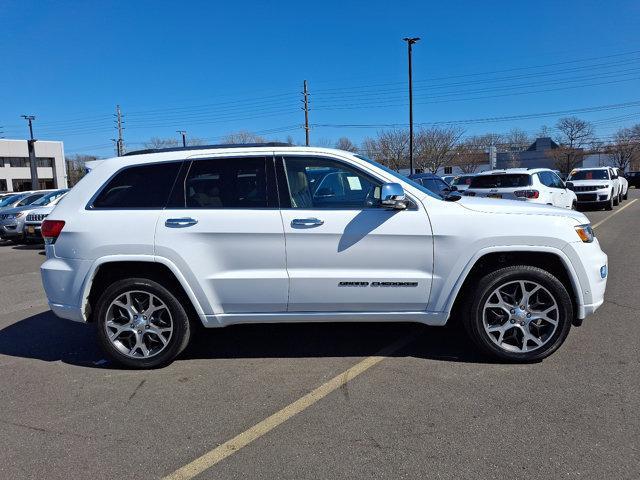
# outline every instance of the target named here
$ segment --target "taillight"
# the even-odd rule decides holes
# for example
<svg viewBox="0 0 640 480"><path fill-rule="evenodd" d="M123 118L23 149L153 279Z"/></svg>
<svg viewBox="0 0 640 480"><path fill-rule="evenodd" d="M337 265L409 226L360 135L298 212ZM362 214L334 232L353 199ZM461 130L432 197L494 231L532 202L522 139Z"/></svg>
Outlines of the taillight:
<svg viewBox="0 0 640 480"><path fill-rule="evenodd" d="M59 220L44 220L41 226L41 232L46 244L53 244L56 240L60 234L66 222Z"/></svg>
<svg viewBox="0 0 640 480"><path fill-rule="evenodd" d="M539 198L539 191L535 190L520 190L513 192L515 196L520 198L535 199Z"/></svg>

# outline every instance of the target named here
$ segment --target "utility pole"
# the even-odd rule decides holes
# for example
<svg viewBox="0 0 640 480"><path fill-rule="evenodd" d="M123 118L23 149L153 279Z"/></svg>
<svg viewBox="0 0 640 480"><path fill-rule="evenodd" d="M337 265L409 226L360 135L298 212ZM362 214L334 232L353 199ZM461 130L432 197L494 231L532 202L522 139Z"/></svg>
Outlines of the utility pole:
<svg viewBox="0 0 640 480"><path fill-rule="evenodd" d="M124 150L123 127L122 115L121 110L119 104L116 107L116 114L115 114L118 133L118 138L116 143L117 155L120 156L124 155L125 151Z"/></svg>
<svg viewBox="0 0 640 480"><path fill-rule="evenodd" d="M410 134L409 143L410 176L414 172L413 165L413 112L412 89L412 45L421 39L418 37L407 37L402 40L407 42L408 52L408 65L409 87L409 136Z"/></svg>
<svg viewBox="0 0 640 480"><path fill-rule="evenodd" d="M28 141L28 152L30 165L31 185L31 190L39 190L39 185L35 152L35 144L36 140L34 139L32 122L35 120L35 116L31 115L21 115L28 122L30 137Z"/></svg>
<svg viewBox="0 0 640 480"><path fill-rule="evenodd" d="M309 111L308 97L309 95L307 87L307 82L308 81L304 80L303 85L303 101L304 105L303 109L305 114L305 127L304 125L305 133L305 145L309 147L309 119L308 115Z"/></svg>
<svg viewBox="0 0 640 480"><path fill-rule="evenodd" d="M187 131L182 130L178 130L177 133L182 136L182 146L184 147L188 146L186 144L186 137Z"/></svg>

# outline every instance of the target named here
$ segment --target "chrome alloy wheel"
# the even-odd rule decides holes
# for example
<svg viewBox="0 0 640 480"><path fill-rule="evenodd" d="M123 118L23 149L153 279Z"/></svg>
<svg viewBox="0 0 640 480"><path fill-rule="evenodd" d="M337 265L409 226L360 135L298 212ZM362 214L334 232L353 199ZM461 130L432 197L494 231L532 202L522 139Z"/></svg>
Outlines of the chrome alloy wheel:
<svg viewBox="0 0 640 480"><path fill-rule="evenodd" d="M161 352L168 344L171 339L173 331L173 320L166 304L156 296L148 292L133 290L121 294L110 304L107 310L105 326L107 337L114 346L125 355L132 358L150 358Z"/></svg>
<svg viewBox="0 0 640 480"><path fill-rule="evenodd" d="M487 299L483 308L483 326L490 339L500 348L510 352L522 353L537 350L546 344L553 336L558 326L560 313L558 304L552 294L544 287L538 283L526 280L507 282L494 290Z"/></svg>

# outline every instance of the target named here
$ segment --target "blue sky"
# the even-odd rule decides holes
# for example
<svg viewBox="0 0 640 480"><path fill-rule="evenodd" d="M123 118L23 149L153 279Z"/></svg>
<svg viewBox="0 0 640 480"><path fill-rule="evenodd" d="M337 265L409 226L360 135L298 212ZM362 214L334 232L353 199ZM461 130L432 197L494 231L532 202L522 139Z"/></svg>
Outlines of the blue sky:
<svg viewBox="0 0 640 480"><path fill-rule="evenodd" d="M308 79L311 98L312 141L348 136L357 142L387 125L407 123L406 73L406 47L401 39L407 35L423 37L414 49L415 123L423 123L519 116L510 120L459 123L468 135L519 127L533 134L544 124L552 126L561 114L529 118L520 115L618 105L614 108L577 113L596 124L596 133L604 139L619 127L640 122L640 102L640 87L640 1L600 1L414 1L231 2L203 1L43 1L33 2L0 0L0 44L2 55L0 82L0 128L6 138L24 138L28 130L20 114L36 114L35 132L38 139L63 139L67 153L93 153L104 157L112 154L111 139L116 136L111 114L120 103L126 120L125 140L129 149L135 149L152 136L171 137L179 128L213 143L226 133L243 129L266 133L268 138L303 140L301 99L302 80Z"/></svg>

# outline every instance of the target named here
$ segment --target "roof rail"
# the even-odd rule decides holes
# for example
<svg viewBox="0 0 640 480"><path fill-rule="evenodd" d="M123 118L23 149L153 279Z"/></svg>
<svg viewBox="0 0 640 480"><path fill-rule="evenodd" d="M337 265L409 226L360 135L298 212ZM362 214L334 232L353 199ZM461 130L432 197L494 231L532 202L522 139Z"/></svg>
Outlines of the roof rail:
<svg viewBox="0 0 640 480"><path fill-rule="evenodd" d="M175 152L196 150L217 149L221 149L251 147L276 147L293 146L289 143L281 142L265 142L261 143L231 144L199 145L180 147L156 148L138 150L125 153L124 156L128 156L145 154L167 152Z"/></svg>

